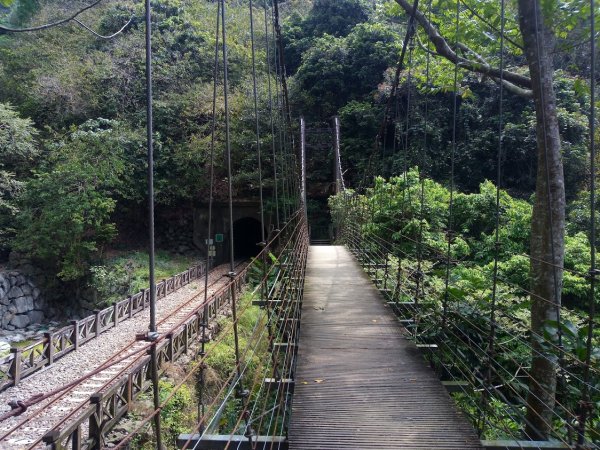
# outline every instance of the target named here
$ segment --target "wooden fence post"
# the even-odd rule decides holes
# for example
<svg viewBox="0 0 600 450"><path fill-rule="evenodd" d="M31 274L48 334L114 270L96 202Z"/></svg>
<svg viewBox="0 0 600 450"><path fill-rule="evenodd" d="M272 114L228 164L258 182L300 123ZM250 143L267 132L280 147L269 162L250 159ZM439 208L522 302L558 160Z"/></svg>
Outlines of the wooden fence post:
<svg viewBox="0 0 600 450"><path fill-rule="evenodd" d="M13 384L16 385L20 382L22 365L22 348L11 348L10 351L13 355L13 361L10 367L10 374L13 379Z"/></svg>
<svg viewBox="0 0 600 450"><path fill-rule="evenodd" d="M90 398L90 403L96 406L96 411L90 416L89 423L89 436L94 440L90 448L94 450L101 450L103 446L103 414L102 407L103 393L95 393Z"/></svg>
<svg viewBox="0 0 600 450"><path fill-rule="evenodd" d="M53 364L54 360L54 350L53 337L52 333L47 332L43 334L46 339L47 339L48 343L46 350L47 365L49 366Z"/></svg>
<svg viewBox="0 0 600 450"><path fill-rule="evenodd" d="M59 442L60 436L60 430L51 430L45 434L42 438L42 440L50 450L64 450L64 446Z"/></svg>
<svg viewBox="0 0 600 450"><path fill-rule="evenodd" d="M101 333L100 312L100 311L101 310L94 310L95 318L95 333L96 339Z"/></svg>
<svg viewBox="0 0 600 450"><path fill-rule="evenodd" d="M118 302L117 302L113 304L113 319L114 327L116 327L118 323Z"/></svg>
<svg viewBox="0 0 600 450"><path fill-rule="evenodd" d="M79 346L79 321L75 320L71 320L71 324L73 327L73 332L72 341L74 346L74 350L78 350Z"/></svg>

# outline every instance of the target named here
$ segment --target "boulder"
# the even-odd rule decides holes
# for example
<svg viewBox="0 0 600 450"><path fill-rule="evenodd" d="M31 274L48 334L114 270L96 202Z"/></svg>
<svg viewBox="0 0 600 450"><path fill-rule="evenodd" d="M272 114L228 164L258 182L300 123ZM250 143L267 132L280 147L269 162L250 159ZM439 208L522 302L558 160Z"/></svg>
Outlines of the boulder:
<svg viewBox="0 0 600 450"><path fill-rule="evenodd" d="M33 323L40 323L44 320L45 316L43 312L41 311L33 310L35 311L32 311L27 314L32 324Z"/></svg>
<svg viewBox="0 0 600 450"><path fill-rule="evenodd" d="M25 283L20 286L24 296L31 296L33 290L30 284L29 283Z"/></svg>
<svg viewBox="0 0 600 450"><path fill-rule="evenodd" d="M10 325L12 325L17 328L25 328L30 322L30 320L28 316L24 314L20 314L13 317L13 318L10 323Z"/></svg>
<svg viewBox="0 0 600 450"><path fill-rule="evenodd" d="M34 301L32 297L22 297L15 300L15 305L17 309L17 313L19 314L28 312L34 310Z"/></svg>
<svg viewBox="0 0 600 450"><path fill-rule="evenodd" d="M0 288L1 288L7 291L9 288L9 280L6 274L4 273L0 273Z"/></svg>
<svg viewBox="0 0 600 450"><path fill-rule="evenodd" d="M7 312L3 317L1 323L3 329L8 329L8 326L11 321L15 316L15 314L13 313Z"/></svg>
<svg viewBox="0 0 600 450"><path fill-rule="evenodd" d="M19 297L23 297L23 292L21 288L17 286L13 286L8 293L8 298L11 300L18 299Z"/></svg>
<svg viewBox="0 0 600 450"><path fill-rule="evenodd" d="M38 297L37 300L34 296L34 304L35 308L34 309L42 310L46 310L47 304L44 298L42 297Z"/></svg>

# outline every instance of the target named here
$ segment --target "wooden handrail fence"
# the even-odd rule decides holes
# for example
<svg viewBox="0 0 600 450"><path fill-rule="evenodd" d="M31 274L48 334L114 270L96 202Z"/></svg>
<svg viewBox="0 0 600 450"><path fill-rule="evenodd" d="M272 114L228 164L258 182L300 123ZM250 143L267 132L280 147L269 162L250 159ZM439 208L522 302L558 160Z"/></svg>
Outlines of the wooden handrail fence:
<svg viewBox="0 0 600 450"><path fill-rule="evenodd" d="M77 415L76 419L61 428L63 424L51 430L42 439L49 449L57 450L76 449L104 449L106 432L112 428L132 408L134 401L151 388L150 365L150 356L146 355L115 383L106 389L90 396L89 405ZM166 364L176 362L182 354L187 353L189 347L194 341L202 338L202 325L204 321L204 304L199 304L188 319L169 334L157 346L159 376L163 375ZM216 319L220 309L231 301L231 282L237 293L241 292L246 282L247 267L240 271L234 280L221 288L208 299L208 320Z"/></svg>
<svg viewBox="0 0 600 450"><path fill-rule="evenodd" d="M98 337L103 333L132 317L149 307L150 295L150 288L146 288L102 310L96 310L92 315L80 320L75 320L69 325L55 332L45 333L43 338L22 348L11 348L10 354L0 359L0 392L12 386L19 384L20 380L50 365L67 354L78 349L82 345ZM161 299L187 285L191 282L205 275L207 268L205 262L201 262L180 273L156 283L156 299Z"/></svg>

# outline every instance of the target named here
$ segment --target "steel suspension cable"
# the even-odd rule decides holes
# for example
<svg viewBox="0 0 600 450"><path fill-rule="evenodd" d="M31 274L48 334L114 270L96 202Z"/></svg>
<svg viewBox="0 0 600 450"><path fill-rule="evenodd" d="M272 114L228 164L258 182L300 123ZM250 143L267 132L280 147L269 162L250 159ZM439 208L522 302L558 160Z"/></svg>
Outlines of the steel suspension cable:
<svg viewBox="0 0 600 450"><path fill-rule="evenodd" d="M276 37L276 43L278 50L278 61L280 66L281 82L283 101L283 106L285 121L287 128L291 130L291 112L286 78L287 76L285 66L285 58L284 47L281 32L279 9L279 0L272 1L274 17L274 30Z"/></svg>
<svg viewBox="0 0 600 450"><path fill-rule="evenodd" d="M590 231L589 235L590 249L590 264L589 277L590 281L589 312L586 341L586 354L583 377L584 384L582 390L579 415L579 423L577 441L577 449L583 449L585 444L585 434L588 417L594 409L591 402L589 385L591 381L591 362L593 347L596 296L595 296L598 271L596 264L596 169L595 128L595 89L596 77L595 12L595 0L590 0L590 62L591 66L590 75L590 110L589 119L590 173Z"/></svg>
<svg viewBox="0 0 600 450"><path fill-rule="evenodd" d="M145 0L145 64L146 80L147 152L148 219L149 247L149 281L150 287L149 291L150 315L149 331L147 335L147 339L154 342L150 349L151 359L151 374L153 389L153 401L155 409L159 409L160 403L158 366L156 343L158 337L156 321L156 293L155 270L155 245L154 212L154 165L153 132L153 115L152 46L152 8L150 0ZM161 422L160 414L156 414L154 421L156 444L158 449L162 449Z"/></svg>
<svg viewBox="0 0 600 450"><path fill-rule="evenodd" d="M490 326L488 338L486 382L488 386L492 385L492 381L495 352L496 324L496 309L498 281L499 250L501 245L499 236L500 230L500 202L502 174L503 141L502 137L504 129L503 112L503 96L504 52L505 38L504 34L505 26L505 0L501 0L500 49L500 62L499 66L500 70L499 85L499 111L498 140L496 183L495 216L495 231L494 254L492 281L492 289L490 307ZM487 401L489 399L482 397L483 401Z"/></svg>
<svg viewBox="0 0 600 450"><path fill-rule="evenodd" d="M281 74L280 59L278 56L280 50L277 44L277 39L275 29L275 24L272 27L272 38L275 43L274 53L276 82L275 84L277 108L278 112L278 123L280 156L282 175L282 195L283 219L286 223L290 214L289 203L290 194L285 145L285 116L281 90ZM273 25L275 20L274 0L271 0L272 12Z"/></svg>
<svg viewBox="0 0 600 450"><path fill-rule="evenodd" d="M276 219L276 229L280 230L279 194L279 190L276 149L273 104L272 81L270 48L269 31L268 25L269 21L268 16L268 5L265 1L264 10L265 34L266 62L268 87L269 113L271 132L273 166L274 186L274 195Z"/></svg>
<svg viewBox="0 0 600 450"><path fill-rule="evenodd" d="M450 180L450 193L448 219L447 234L448 243L447 248L446 273L445 280L445 291L443 303L443 325L446 325L448 305L448 291L450 274L451 256L451 251L453 228L454 186L456 142L457 121L458 109L458 64L454 64L453 97L453 115L452 132ZM455 28L455 40L458 45L459 41L460 19L460 2L457 0L456 3Z"/></svg>
<svg viewBox="0 0 600 450"><path fill-rule="evenodd" d="M429 96L425 94L424 105L424 123L423 146L421 154L421 166L419 171L420 183L419 229L417 242L417 276L415 286L415 306L417 306L421 296L421 288L424 295L424 286L420 286L423 279L422 267L423 261L423 248L422 244L425 221L424 213L425 209L425 188L426 160L429 150L428 130L429 124ZM430 81L430 52L426 51L426 85L429 89ZM431 20L432 1L428 0L428 20ZM430 46L430 41L427 39L427 51Z"/></svg>
<svg viewBox="0 0 600 450"><path fill-rule="evenodd" d="M212 253L212 220L215 178L214 175L214 155L216 135L216 107L219 64L220 24L221 3L217 1L215 42L214 53L213 86L212 120L211 129L209 184L209 202L207 232L206 247L206 260L207 268L204 279L204 303L202 323L202 329L201 346L199 354L200 358L204 358L206 354L207 333L209 312L208 307L208 275ZM198 413L198 422L205 416L205 406L203 398L204 385L205 381L205 371L202 365L199 370L199 383L200 387L198 397L199 404ZM202 430L202 424L200 426Z"/></svg>
<svg viewBox="0 0 600 450"><path fill-rule="evenodd" d="M410 199L410 190L408 184L408 164L410 124L411 112L412 105L411 100L412 68L413 62L414 41L412 36L409 42L408 68L407 81L406 116L404 137L403 144L403 148L404 152L403 157L403 177L404 183L402 209L402 218L405 218L406 213L407 202L410 206L411 197Z"/></svg>
<svg viewBox="0 0 600 450"><path fill-rule="evenodd" d="M399 136L397 123L400 112L399 98L396 96L394 104L394 129L392 147L392 163L388 165L384 163L384 167L389 166L389 178L395 175L395 169L393 164L393 160L395 159L398 148L398 142Z"/></svg>
<svg viewBox="0 0 600 450"><path fill-rule="evenodd" d="M253 83L253 94L256 135L257 157L259 184L260 217L261 221L261 245L266 245L265 230L264 204L263 199L263 182L262 165L261 142L259 116L256 65L255 35L253 10L254 10L253 0L249 0L249 5L250 28L251 44L252 75Z"/></svg>
<svg viewBox="0 0 600 450"><path fill-rule="evenodd" d="M227 38L226 15L225 0L221 0L221 6L222 46L223 70L223 79L225 119L226 131L226 155L228 183L229 226L229 261L230 267L229 276L233 280L235 276L235 251L233 213L233 188L232 175L231 152L230 117L228 94L229 87L228 72L228 57ZM232 282L230 290L230 298L233 322L235 361L236 361L237 377L241 379L240 363L238 326L235 288Z"/></svg>

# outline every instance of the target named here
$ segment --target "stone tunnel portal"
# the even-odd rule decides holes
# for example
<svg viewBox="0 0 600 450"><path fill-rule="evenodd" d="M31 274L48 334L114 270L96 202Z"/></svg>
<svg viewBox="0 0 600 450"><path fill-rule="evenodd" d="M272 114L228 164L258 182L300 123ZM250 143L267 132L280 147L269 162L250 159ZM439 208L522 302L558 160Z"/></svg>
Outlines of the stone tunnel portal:
<svg viewBox="0 0 600 450"><path fill-rule="evenodd" d="M261 223L256 219L248 217L244 217L235 221L233 226L234 238L234 254L236 259L247 258L257 256L261 249L262 248L258 245L261 241Z"/></svg>

